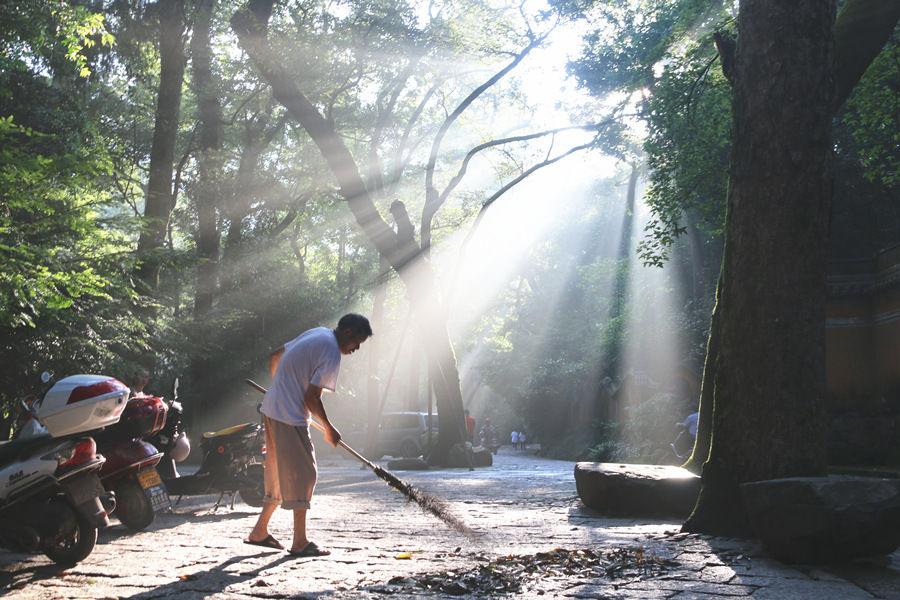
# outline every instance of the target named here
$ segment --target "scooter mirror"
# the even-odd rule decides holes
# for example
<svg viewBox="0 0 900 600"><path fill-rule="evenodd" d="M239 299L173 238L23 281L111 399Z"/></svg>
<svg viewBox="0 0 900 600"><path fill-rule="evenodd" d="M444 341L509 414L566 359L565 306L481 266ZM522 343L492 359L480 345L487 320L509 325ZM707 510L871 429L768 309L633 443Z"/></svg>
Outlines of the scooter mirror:
<svg viewBox="0 0 900 600"><path fill-rule="evenodd" d="M176 377L173 383L173 391L172 389L173 401L178 399L178 395L179 379L177 378Z"/></svg>
<svg viewBox="0 0 900 600"><path fill-rule="evenodd" d="M45 384L49 382L51 377L50 373L46 371L42 372L40 377L43 384L44 383Z"/></svg>

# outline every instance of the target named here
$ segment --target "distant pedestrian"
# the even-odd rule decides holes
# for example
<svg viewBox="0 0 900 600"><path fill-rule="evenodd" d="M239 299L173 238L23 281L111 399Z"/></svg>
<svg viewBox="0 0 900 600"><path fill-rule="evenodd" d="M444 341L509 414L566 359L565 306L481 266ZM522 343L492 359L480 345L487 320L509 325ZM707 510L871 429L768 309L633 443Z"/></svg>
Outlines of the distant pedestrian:
<svg viewBox="0 0 900 600"><path fill-rule="evenodd" d="M697 412L688 415L681 423L676 423L676 427L679 433L678 433L674 442L670 446L679 459L687 459L693 450L695 441L698 423L699 413Z"/></svg>
<svg viewBox="0 0 900 600"><path fill-rule="evenodd" d="M513 430L511 433L511 443L514 450L518 448L519 437L519 433L517 431Z"/></svg>
<svg viewBox="0 0 900 600"><path fill-rule="evenodd" d="M524 431L520 431L522 432L519 432L519 442L521 450L526 450L526 434Z"/></svg>
<svg viewBox="0 0 900 600"><path fill-rule="evenodd" d="M486 418L480 432L480 445L494 454L496 454L500 446L499 435L497 429L490 423L490 419Z"/></svg>
<svg viewBox="0 0 900 600"><path fill-rule="evenodd" d="M475 418L471 416L467 408L465 411L465 418L467 434L467 441L474 444L474 437L476 426L476 422Z"/></svg>

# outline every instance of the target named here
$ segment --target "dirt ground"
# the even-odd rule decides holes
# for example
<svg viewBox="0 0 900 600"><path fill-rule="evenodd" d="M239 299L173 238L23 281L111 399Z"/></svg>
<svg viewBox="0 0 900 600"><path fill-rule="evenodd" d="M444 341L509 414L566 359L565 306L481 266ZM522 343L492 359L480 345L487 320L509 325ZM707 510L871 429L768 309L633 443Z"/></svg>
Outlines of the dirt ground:
<svg viewBox="0 0 900 600"><path fill-rule="evenodd" d="M320 462L320 478L309 519L310 538L333 552L329 557L299 559L242 543L259 511L241 502L212 511L216 496L184 498L171 513L161 513L147 530L134 533L117 523L100 533L98 545L90 557L76 567L62 568L42 556L0 552L0 594L13 600L202 598L221 599L266 598L499 597L654 598L843 598L900 598L900 571L883 564L849 565L828 569L788 567L766 556L755 542L679 534L677 522L606 518L582 505L575 492L574 463L549 460L504 446L489 468L392 472L404 482L446 500L453 513L473 530L474 536L465 536L407 501L352 458L323 458ZM288 511L277 511L271 530L286 545L290 544L291 520Z"/></svg>

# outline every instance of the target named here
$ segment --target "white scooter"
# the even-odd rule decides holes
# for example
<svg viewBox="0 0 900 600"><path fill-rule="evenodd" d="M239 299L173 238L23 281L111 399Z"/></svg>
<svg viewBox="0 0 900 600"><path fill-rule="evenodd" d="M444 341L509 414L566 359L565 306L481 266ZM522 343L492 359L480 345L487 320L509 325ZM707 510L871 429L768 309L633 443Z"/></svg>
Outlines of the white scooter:
<svg viewBox="0 0 900 600"><path fill-rule="evenodd" d="M97 454L94 440L79 434L118 422L130 393L128 387L113 378L93 375L78 375L60 380L30 409L47 432L0 444L0 546L19 552L41 552L57 563L72 564L85 559L92 551L96 543L98 529L109 525L108 513L114 508L114 498L104 490L97 474L105 459Z"/></svg>

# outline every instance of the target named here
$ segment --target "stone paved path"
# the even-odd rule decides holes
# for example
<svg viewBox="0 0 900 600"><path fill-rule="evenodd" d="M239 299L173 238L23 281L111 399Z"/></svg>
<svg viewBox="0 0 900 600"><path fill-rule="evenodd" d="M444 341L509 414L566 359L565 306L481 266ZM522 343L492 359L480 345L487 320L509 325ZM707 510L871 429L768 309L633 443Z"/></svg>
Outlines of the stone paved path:
<svg viewBox="0 0 900 600"><path fill-rule="evenodd" d="M504 447L496 457L494 467L474 470L393 471L404 481L444 499L478 535L471 540L411 504L351 458L320 458L321 476L309 522L311 537L334 553L327 558L297 559L241 543L259 512L238 501L234 507L211 511L215 496L184 499L172 513L160 514L148 530L134 534L117 523L101 533L97 548L84 563L63 570L42 556L15 554L0 550L0 596L13 600L94 599L150 599L165 598L230 600L257 599L482 598L487 597L604 599L753 600L900 599L900 554L889 564L862 563L820 567L792 567L767 557L755 542L678 534L679 522L606 518L583 506L576 495L573 475L574 463L548 460ZM587 550L608 560L626 556L631 569L617 569L595 561L578 568L579 559L563 564L554 549ZM440 582L486 581L487 573L506 574L508 587L493 592L472 587L476 594ZM280 510L273 521L272 532L286 544L290 542L290 514Z"/></svg>

